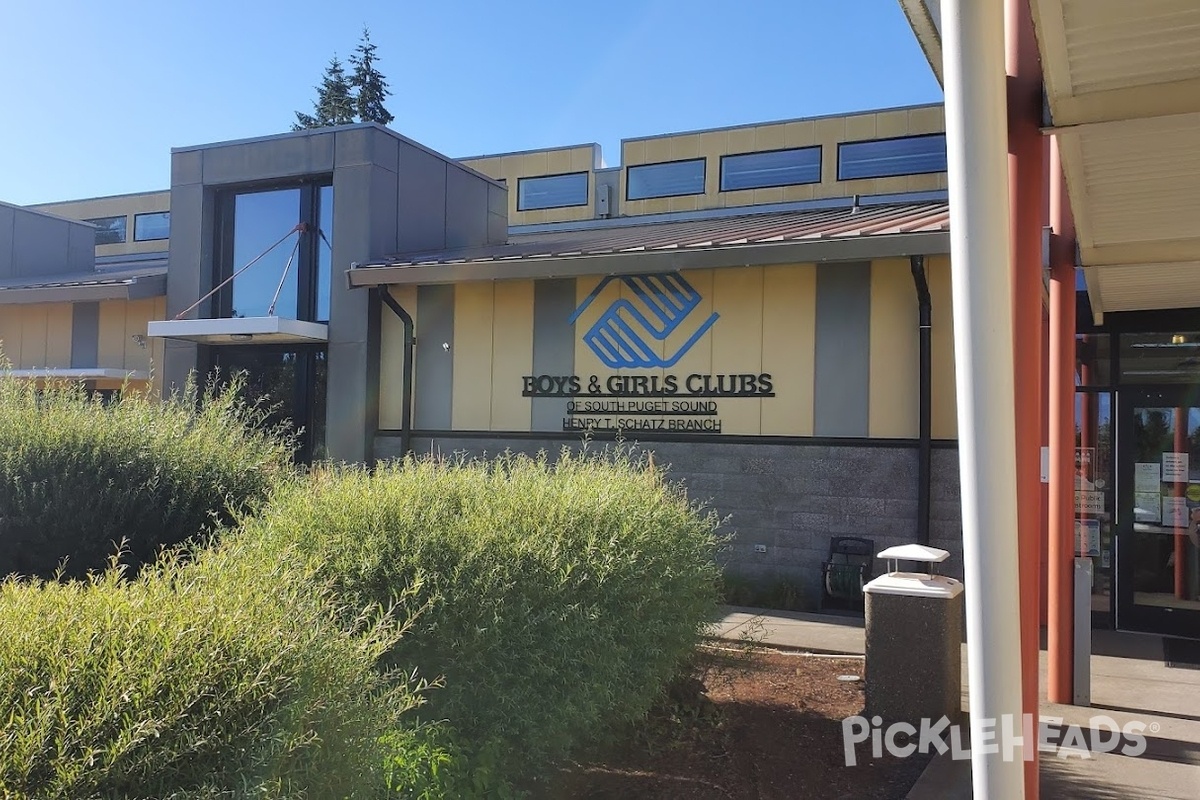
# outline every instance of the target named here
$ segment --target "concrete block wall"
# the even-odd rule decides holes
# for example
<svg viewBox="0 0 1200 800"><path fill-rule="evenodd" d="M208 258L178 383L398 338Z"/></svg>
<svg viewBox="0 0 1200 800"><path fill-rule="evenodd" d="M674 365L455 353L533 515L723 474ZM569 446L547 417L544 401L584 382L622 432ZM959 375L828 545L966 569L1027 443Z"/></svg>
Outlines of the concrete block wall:
<svg viewBox="0 0 1200 800"><path fill-rule="evenodd" d="M729 443L710 441L646 443L643 448L655 452L656 463L668 465L672 478L683 482L692 498L704 502L725 520L724 531L735 535L722 557L727 571L764 584L781 578L798 584L813 608L820 599L821 564L827 557L831 536L848 535L873 539L876 552L895 545L915 542L917 526L917 450L911 444L837 443L817 439L810 443ZM961 524L957 448L937 448L933 453L931 500L931 545L948 550L952 555L939 571L962 580ZM567 441L548 439L429 437L413 439L413 450L418 454L467 452L476 455L493 455L508 450L533 454L541 450L556 455ZM398 457L399 438L379 436L375 448L376 458ZM766 545L766 553L755 553L755 545ZM877 562L877 573L887 565Z"/></svg>

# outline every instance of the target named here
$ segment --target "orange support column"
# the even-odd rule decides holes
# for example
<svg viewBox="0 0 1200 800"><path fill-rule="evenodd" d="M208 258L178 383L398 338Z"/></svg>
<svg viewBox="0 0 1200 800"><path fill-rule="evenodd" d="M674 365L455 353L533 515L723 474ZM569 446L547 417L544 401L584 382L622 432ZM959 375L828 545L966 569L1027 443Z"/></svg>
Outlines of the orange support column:
<svg viewBox="0 0 1200 800"><path fill-rule="evenodd" d="M1042 283L1041 214L1045 175L1041 136L1042 86L1038 52L1028 0L1005 0L1006 69L1008 81L1009 193L1011 224L1016 431L1017 531L1021 596L1019 606L1020 621L1022 712L1037 719L1039 694L1038 690L1041 483L1040 479ZM1038 798L1038 758L1036 745L1026 748L1025 797L1031 800Z"/></svg>
<svg viewBox="0 0 1200 800"><path fill-rule="evenodd" d="M1047 606L1047 699L1053 703L1068 704L1073 703L1073 577L1075 478L1075 396L1076 332L1075 244L1074 227L1056 140L1050 154L1051 219L1054 235L1051 245L1051 260L1049 348L1049 508Z"/></svg>

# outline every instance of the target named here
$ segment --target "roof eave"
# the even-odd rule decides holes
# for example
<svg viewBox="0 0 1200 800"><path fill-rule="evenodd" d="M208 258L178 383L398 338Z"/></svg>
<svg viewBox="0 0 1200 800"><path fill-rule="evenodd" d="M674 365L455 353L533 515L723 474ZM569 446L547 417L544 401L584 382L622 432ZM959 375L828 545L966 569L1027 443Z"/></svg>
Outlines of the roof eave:
<svg viewBox="0 0 1200 800"><path fill-rule="evenodd" d="M89 302L108 300L136 300L166 295L166 275L154 275L141 277L118 283L102 283L66 286L50 286L0 289L0 305Z"/></svg>
<svg viewBox="0 0 1200 800"><path fill-rule="evenodd" d="M678 270L852 261L949 253L949 234L946 230L846 237L722 247L499 260L489 260L403 266L375 265L354 268L346 271L350 288L390 285L427 285L477 281L559 278L598 275L623 275L665 272Z"/></svg>

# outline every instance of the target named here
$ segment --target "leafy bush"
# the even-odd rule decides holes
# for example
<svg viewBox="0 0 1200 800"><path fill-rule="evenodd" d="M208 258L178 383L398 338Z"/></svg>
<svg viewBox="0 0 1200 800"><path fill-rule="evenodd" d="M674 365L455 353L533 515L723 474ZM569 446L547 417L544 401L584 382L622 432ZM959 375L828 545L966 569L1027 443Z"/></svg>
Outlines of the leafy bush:
<svg viewBox="0 0 1200 800"><path fill-rule="evenodd" d="M403 633L391 616L358 614L312 582L297 581L280 566L230 558L195 566L169 558L129 581L114 570L67 584L9 580L0 585L0 797L43 798L354 798L383 796L385 762L402 757L407 740L384 744L384 737L419 700L419 689L410 678L381 675L377 661ZM340 617L358 620L354 627L335 624Z"/></svg>
<svg viewBox="0 0 1200 800"><path fill-rule="evenodd" d="M290 443L276 432L261 430L261 411L241 404L236 384L199 400L195 389L164 401L147 394L128 392L109 403L90 397L80 385L56 384L40 389L30 382L13 379L0 370L0 576L13 573L50 578L65 558L65 575L75 578L102 567L124 539L131 567L152 559L162 547L194 537L264 499L275 479L290 464Z"/></svg>
<svg viewBox="0 0 1200 800"><path fill-rule="evenodd" d="M289 554L300 555L319 580L332 579L351 607L397 601L422 611L413 627L392 650L388 663L445 679L421 713L427 719L447 718L458 743L469 752L473 782L519 780L532 776L613 725L643 715L694 648L715 609L718 581L716 519L701 512L649 462L622 452L577 456L564 451L556 461L505 455L495 461L410 460L369 471L349 469L319 473L282 491L261 515L245 525L238 544L259 549L255 561L274 564Z"/></svg>

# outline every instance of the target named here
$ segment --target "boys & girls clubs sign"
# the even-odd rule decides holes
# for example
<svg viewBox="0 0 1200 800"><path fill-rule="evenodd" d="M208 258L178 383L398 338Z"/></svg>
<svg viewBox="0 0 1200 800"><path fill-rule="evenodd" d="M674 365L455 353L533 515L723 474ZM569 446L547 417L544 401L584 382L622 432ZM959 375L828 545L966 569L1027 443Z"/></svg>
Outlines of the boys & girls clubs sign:
<svg viewBox="0 0 1200 800"><path fill-rule="evenodd" d="M653 431L721 433L719 399L775 397L770 373L721 374L701 373L678 374L668 373L649 375L627 374L604 375L524 375L522 397L568 399L562 425L565 431ZM720 318L716 311L701 320L694 319L702 296L677 272L604 278L572 313L567 321L573 325L610 282L621 281L638 302L623 297L614 300L582 335L583 344L606 366L613 369L669 369L675 366ZM673 334L692 332L669 354L661 345Z"/></svg>

